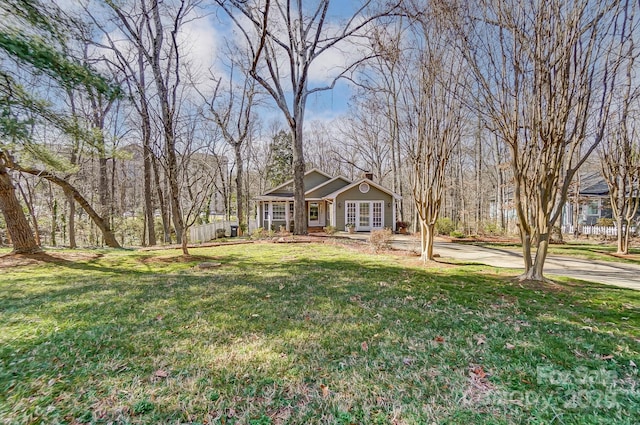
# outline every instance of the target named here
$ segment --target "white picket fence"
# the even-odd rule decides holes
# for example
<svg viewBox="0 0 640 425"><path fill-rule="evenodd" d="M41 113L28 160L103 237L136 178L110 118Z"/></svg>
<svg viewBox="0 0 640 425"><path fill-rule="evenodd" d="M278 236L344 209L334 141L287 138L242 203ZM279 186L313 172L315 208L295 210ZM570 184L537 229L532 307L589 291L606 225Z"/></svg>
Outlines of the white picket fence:
<svg viewBox="0 0 640 425"><path fill-rule="evenodd" d="M591 226L579 225L578 228L579 234L584 235L603 236L607 236L616 237L618 233L617 227L613 226ZM574 225L564 225L562 231L566 234L574 234ZM631 233L634 234L636 231L635 225L630 228Z"/></svg>
<svg viewBox="0 0 640 425"><path fill-rule="evenodd" d="M198 243L207 242L217 238L218 229L223 229L225 234L227 237L231 235L231 226L238 226L238 220L216 220L211 223L190 227L189 241L192 243ZM258 227L255 219L251 220L249 220L248 227L250 233Z"/></svg>

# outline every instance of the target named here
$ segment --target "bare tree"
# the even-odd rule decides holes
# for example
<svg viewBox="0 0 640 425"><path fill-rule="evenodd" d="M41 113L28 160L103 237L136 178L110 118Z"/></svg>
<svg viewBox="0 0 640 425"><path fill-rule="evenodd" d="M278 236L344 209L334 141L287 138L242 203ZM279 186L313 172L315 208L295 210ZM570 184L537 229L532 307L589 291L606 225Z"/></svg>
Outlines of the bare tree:
<svg viewBox="0 0 640 425"><path fill-rule="evenodd" d="M305 172L303 133L306 104L308 98L311 94L332 89L339 78L355 66L355 62L348 66L329 84L310 87L310 69L324 53L334 48L342 41L355 35L373 21L386 14L387 12L365 16L365 12L373 0L367 0L337 29L331 27L327 19L330 4L330 0L319 0L314 8L301 0L295 2L279 0L216 0L238 27L246 40L253 57L252 76L267 91L283 114L293 136L294 156L294 234L307 234L307 226L303 179ZM251 22L249 29L235 13L238 12Z"/></svg>
<svg viewBox="0 0 640 425"><path fill-rule="evenodd" d="M412 26L412 40L417 47L413 56L415 75L406 89L411 102L412 112L409 126L414 142L410 152L410 160L413 167L413 198L418 214L421 236L421 257L425 263L434 259L433 246L435 234L435 225L439 215L446 185L445 181L452 156L460 143L466 119L464 106L462 98L466 87L465 68L462 58L450 48L451 36L441 24L440 11L435 7L426 11L416 3L408 5L407 12L414 22Z"/></svg>
<svg viewBox="0 0 640 425"><path fill-rule="evenodd" d="M447 5L451 22L457 26L460 49L475 77L478 111L483 114L487 124L509 148L511 168L514 178L514 199L524 258L525 271L520 278L524 280L543 280L543 270L548 248L550 232L560 215L573 177L602 139L616 73L618 53L611 33L621 31L616 22L624 4L617 1L576 1L552 0L541 2L500 1L479 0L474 2ZM534 259L532 248L535 244L537 248Z"/></svg>
<svg viewBox="0 0 640 425"><path fill-rule="evenodd" d="M182 180L184 188L184 199L182 203L184 205L185 233L182 239L181 244L183 255L189 255L188 246L188 235L189 229L201 216L203 212L208 213L208 206L211 202L211 189L219 175L220 171L217 166L219 159L208 154L194 152L195 149L190 149L189 155L184 158L184 175Z"/></svg>
<svg viewBox="0 0 640 425"><path fill-rule="evenodd" d="M144 54L144 47L138 43L133 45L132 49L126 50L114 39L112 33L106 29L101 19L96 18L90 9L85 7L85 12L91 19L94 25L102 31L107 44L100 46L112 51L115 57L111 62L111 67L125 77L123 81L133 105L138 115L143 149L144 191L144 211L148 241L148 245L156 245L155 224L152 182L153 184L153 140L151 120L151 102L148 84L146 80L149 65ZM143 19L136 21L138 34L142 34L147 22ZM168 222L164 227L165 242L170 242L170 234L168 230ZM167 221L166 214L162 214L163 221Z"/></svg>
<svg viewBox="0 0 640 425"><path fill-rule="evenodd" d="M402 112L403 104L407 101L404 89L411 83L407 80L409 73L409 68L406 61L407 46L402 44L406 41L406 34L408 22L400 16L390 25L378 26L372 30L369 39L373 49L376 53L375 57L361 68L362 73L358 83L368 94L368 103L367 108L373 120L384 121L384 127L377 133L390 151L391 183L392 190L402 196L405 191L405 179L403 179L402 165L405 158L401 137L403 123L405 119ZM397 216L400 221L405 221L405 205L402 199L394 201ZM409 1L404 1L405 9L409 8L424 7L413 4Z"/></svg>
<svg viewBox="0 0 640 425"><path fill-rule="evenodd" d="M213 95L208 101L208 111L219 128L226 143L233 148L234 158L236 195L236 211L240 228L247 227L247 218L244 207L246 194L244 186L245 161L244 154L247 140L250 134L256 118L251 112L257 101L258 92L256 80L250 77L248 70L240 70L241 77L238 82L236 68L242 65L231 64L228 79L224 87L222 78L217 79Z"/></svg>
<svg viewBox="0 0 640 425"><path fill-rule="evenodd" d="M183 25L198 4L200 0L178 0L167 2L156 0L135 0L132 9L126 10L113 0L105 0L106 4L111 8L128 39L138 49L138 53L150 67L156 91L156 96L159 106L164 144L164 153L166 157L166 171L170 193L170 200L173 222L178 242L182 240L184 223L180 201L179 169L176 145L177 144L176 129L178 116L182 69L182 56L177 37Z"/></svg>
<svg viewBox="0 0 640 425"><path fill-rule="evenodd" d="M618 110L612 112L608 129L599 150L603 175L609 188L609 194L611 206L617 229L617 254L629 254L629 245L630 227L640 205L640 130L636 124L639 118L640 90L634 80L637 69L638 50L636 44L637 31L633 31L629 34L623 29L620 33L620 44L624 46L623 57L625 64L625 75L620 84L621 90ZM626 6L620 24L632 28L637 25L636 13L637 9L637 2L633 2L630 6Z"/></svg>

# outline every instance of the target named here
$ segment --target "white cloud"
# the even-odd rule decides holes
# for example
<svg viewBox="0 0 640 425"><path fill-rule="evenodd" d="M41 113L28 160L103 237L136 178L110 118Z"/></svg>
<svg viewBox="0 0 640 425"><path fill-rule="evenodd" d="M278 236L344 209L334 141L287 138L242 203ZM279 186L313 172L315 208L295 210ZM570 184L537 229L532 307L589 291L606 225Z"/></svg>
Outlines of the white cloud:
<svg viewBox="0 0 640 425"><path fill-rule="evenodd" d="M219 48L218 40L222 38L215 25L213 20L208 16L203 16L187 21L179 34L178 39L179 45L183 48L184 60L188 61L192 67L192 71L205 78L208 74L208 70L216 65Z"/></svg>

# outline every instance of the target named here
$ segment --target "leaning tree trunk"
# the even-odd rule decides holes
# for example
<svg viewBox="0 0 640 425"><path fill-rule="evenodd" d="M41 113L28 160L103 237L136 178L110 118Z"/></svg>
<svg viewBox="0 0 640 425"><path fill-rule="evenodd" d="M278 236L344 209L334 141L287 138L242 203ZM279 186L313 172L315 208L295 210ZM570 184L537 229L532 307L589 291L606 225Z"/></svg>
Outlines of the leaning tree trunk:
<svg viewBox="0 0 640 425"><path fill-rule="evenodd" d="M113 232L110 227L108 222L101 217L91 206L87 200L78 192L78 190L65 180L49 172L42 170L22 167L12 162L11 168L26 173L43 178L61 187L66 195L72 197L85 211L100 230L107 246L114 248L122 248L117 241Z"/></svg>
<svg viewBox="0 0 640 425"><path fill-rule="evenodd" d="M8 232L13 245L13 252L21 254L31 254L43 251L37 244L23 210L16 196L15 189L13 185L12 180L2 160L0 160L0 208L5 219Z"/></svg>

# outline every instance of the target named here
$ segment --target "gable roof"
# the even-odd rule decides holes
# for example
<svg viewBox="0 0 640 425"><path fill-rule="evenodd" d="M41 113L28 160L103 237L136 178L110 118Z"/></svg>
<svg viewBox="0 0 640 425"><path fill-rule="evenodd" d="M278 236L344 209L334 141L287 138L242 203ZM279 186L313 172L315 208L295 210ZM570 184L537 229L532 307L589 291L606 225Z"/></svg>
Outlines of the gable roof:
<svg viewBox="0 0 640 425"><path fill-rule="evenodd" d="M355 187L364 182L377 189L381 191L390 195L397 200L403 199L401 196L382 186L366 178L361 178L363 179L358 180L334 192L323 197L323 199L335 199L338 195L351 189Z"/></svg>
<svg viewBox="0 0 640 425"><path fill-rule="evenodd" d="M334 177L327 181L310 189L305 192L305 196L309 195L311 193L321 189L326 186L330 185L335 182L339 180L341 180L345 183L344 186L348 185L352 183L352 181L345 177L340 175L341 176Z"/></svg>
<svg viewBox="0 0 640 425"><path fill-rule="evenodd" d="M583 177L580 182L579 195L598 195L603 196L609 194L609 188L605 180L600 173L593 173Z"/></svg>
<svg viewBox="0 0 640 425"><path fill-rule="evenodd" d="M263 195L268 195L281 189L293 184L293 179L290 179L278 186L264 193ZM325 177L330 180L332 179L332 176L316 168L314 168L304 173L305 177L313 173L319 174ZM313 188L308 189L312 191Z"/></svg>

